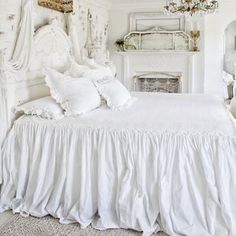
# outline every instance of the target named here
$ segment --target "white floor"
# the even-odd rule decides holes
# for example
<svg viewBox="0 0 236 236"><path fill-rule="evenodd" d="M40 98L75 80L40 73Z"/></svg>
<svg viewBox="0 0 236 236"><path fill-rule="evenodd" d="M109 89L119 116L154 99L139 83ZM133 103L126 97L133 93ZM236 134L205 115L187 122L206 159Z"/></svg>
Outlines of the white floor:
<svg viewBox="0 0 236 236"><path fill-rule="evenodd" d="M0 226L4 225L5 224L13 217L13 213L10 211L6 211L8 212L1 213L0 216Z"/></svg>

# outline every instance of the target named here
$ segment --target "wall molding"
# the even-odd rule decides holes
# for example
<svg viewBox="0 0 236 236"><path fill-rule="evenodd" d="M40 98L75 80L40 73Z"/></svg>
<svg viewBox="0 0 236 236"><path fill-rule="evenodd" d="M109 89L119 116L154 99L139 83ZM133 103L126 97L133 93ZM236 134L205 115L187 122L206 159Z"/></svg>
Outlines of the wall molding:
<svg viewBox="0 0 236 236"><path fill-rule="evenodd" d="M84 3L87 3L88 5L92 5L96 7L106 9L104 10L109 10L112 6L112 5L111 1L107 0L95 0L97 1L91 0L84 0Z"/></svg>
<svg viewBox="0 0 236 236"><path fill-rule="evenodd" d="M125 12L128 9L138 9L146 11L144 10L147 9L152 9L152 11L160 11L160 9L162 9L165 4L165 1L160 1L154 0L156 1L140 2L113 2L112 6L111 7L112 10L116 10L116 9L120 10L124 9Z"/></svg>

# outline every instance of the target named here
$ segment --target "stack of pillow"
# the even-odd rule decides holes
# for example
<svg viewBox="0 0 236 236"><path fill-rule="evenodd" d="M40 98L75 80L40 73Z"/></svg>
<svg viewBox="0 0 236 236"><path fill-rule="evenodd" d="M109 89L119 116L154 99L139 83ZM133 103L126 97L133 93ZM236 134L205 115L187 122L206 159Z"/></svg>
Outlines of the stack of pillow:
<svg viewBox="0 0 236 236"><path fill-rule="evenodd" d="M30 102L17 107L16 112L22 112L29 115L35 115L43 117L41 118L54 119L60 119L65 116L72 116L84 114L101 106L103 98L105 100L108 107L113 110L119 110L131 103L133 100L129 92L114 76L109 67L103 66L96 63L92 60L86 60L84 65L78 65L75 61L71 61L69 68L63 73L62 73L50 68L44 68L45 80L47 85L50 89L51 96L46 97L36 100Z"/></svg>

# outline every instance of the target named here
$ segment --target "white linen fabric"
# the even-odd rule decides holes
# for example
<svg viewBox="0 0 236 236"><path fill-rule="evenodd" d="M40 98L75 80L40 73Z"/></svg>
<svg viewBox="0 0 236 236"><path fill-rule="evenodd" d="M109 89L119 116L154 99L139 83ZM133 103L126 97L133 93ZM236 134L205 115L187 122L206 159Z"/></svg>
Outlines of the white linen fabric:
<svg viewBox="0 0 236 236"><path fill-rule="evenodd" d="M94 85L90 79L84 78L73 78L60 73L54 70L46 68L48 69L45 69L46 77L45 79L48 86L49 86L52 97L59 103L60 103L62 107L65 111L65 115L67 116L80 115L90 111L100 106L101 104L101 99Z"/></svg>
<svg viewBox="0 0 236 236"><path fill-rule="evenodd" d="M8 131L8 127L10 127L9 122L10 124L10 119L8 115L8 111L7 106L8 106L8 102L6 98L7 98L7 92L6 88L3 87L2 82L0 79L0 131L1 129L0 136L0 149L1 151L2 144L5 138ZM2 177L1 175L2 171L1 166L1 162L0 164L0 185L2 182ZM1 160L1 154L2 154L0 150L0 162Z"/></svg>
<svg viewBox="0 0 236 236"><path fill-rule="evenodd" d="M84 59L83 63L92 69L102 68L101 67L103 66L99 64L92 58L84 58Z"/></svg>
<svg viewBox="0 0 236 236"><path fill-rule="evenodd" d="M13 71L21 70L25 70L28 69L32 55L33 45L34 26L33 15L33 1L29 0L24 0L22 4L23 5L22 12L21 20L19 30L20 28L19 33L16 41L16 45L10 62L9 65Z"/></svg>
<svg viewBox="0 0 236 236"><path fill-rule="evenodd" d="M99 229L116 228L131 228L142 232L146 235L162 229L170 235L213 236L231 236L236 235L236 135L234 125L222 102L213 97L202 95L137 94L131 94L139 99L130 108L120 111L115 111L102 107L80 117L67 117L61 120L53 121L26 116L16 121L4 145L2 156L3 171L2 175L3 181L0 194L0 211L11 209L24 215L30 214L39 217L49 214L60 219L61 223L79 222L83 228L92 223L94 227Z"/></svg>
<svg viewBox="0 0 236 236"><path fill-rule="evenodd" d="M29 115L34 115L39 116L43 118L50 119L60 119L64 117L64 112L60 105L51 97L49 96L42 98L23 104L19 106L15 107L15 113L19 113L17 112L23 113Z"/></svg>
<svg viewBox="0 0 236 236"><path fill-rule="evenodd" d="M85 65L81 65L72 60L69 69L68 67L68 71L67 69L64 74L75 78L82 77L83 77L85 73L87 73L90 69L89 67Z"/></svg>
<svg viewBox="0 0 236 236"><path fill-rule="evenodd" d="M130 93L121 83L121 82L116 79L112 77L106 77L103 79L95 82L96 88L97 86L98 91L103 98L107 101L107 105L112 109L114 110L118 109L119 110L130 104L133 100Z"/></svg>

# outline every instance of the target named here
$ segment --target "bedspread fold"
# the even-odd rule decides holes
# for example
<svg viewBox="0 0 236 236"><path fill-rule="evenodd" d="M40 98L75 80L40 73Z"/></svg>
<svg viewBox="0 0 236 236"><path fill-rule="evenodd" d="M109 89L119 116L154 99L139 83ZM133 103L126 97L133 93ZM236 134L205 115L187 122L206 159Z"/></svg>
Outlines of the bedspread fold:
<svg viewBox="0 0 236 236"><path fill-rule="evenodd" d="M183 129L186 125L181 123L181 111L171 120L167 122L163 117L158 122L158 107L156 112L156 118L150 118L157 125L149 130L150 123L144 128L138 125L138 118L129 124L124 114L131 115L126 111L120 111L120 116L113 120L113 124L109 125L109 111L102 111L105 126L96 121L95 126L88 120L99 120L99 111L78 120L75 126L75 121L65 124L65 121L43 121L38 118L22 117L13 126L3 147L2 160L3 182L0 193L0 212L10 209L25 216L30 215L41 217L49 214L60 219L61 223L79 222L82 228L91 224L96 228L102 230L110 228L126 228L142 231L144 235L150 235L154 232L162 230L172 236L236 236L236 137L234 133L233 126L223 107L219 106L216 119L203 127L204 120L191 121L197 125L193 126L189 125L191 130ZM211 103L209 107L209 114L205 115L207 120L211 115L211 107L216 103ZM171 128L175 124L175 129L167 129L169 123ZM124 126L119 124L123 118ZM134 105L137 109L140 102ZM189 116L196 115L192 112ZM149 118L147 113L147 122Z"/></svg>
<svg viewBox="0 0 236 236"><path fill-rule="evenodd" d="M149 234L161 229L172 235L236 235L236 199L233 195L236 191L236 158L236 141L233 137L203 135L178 135L169 133L155 134L148 132L144 133L136 131L130 132L87 128L67 129L63 127L59 129L28 124L23 126L15 126L11 132L3 152L3 181L0 203L1 211L11 208L15 212L41 217L49 214L60 219L61 223L79 222L84 228L92 223L94 227L99 229L116 228L131 228Z"/></svg>

